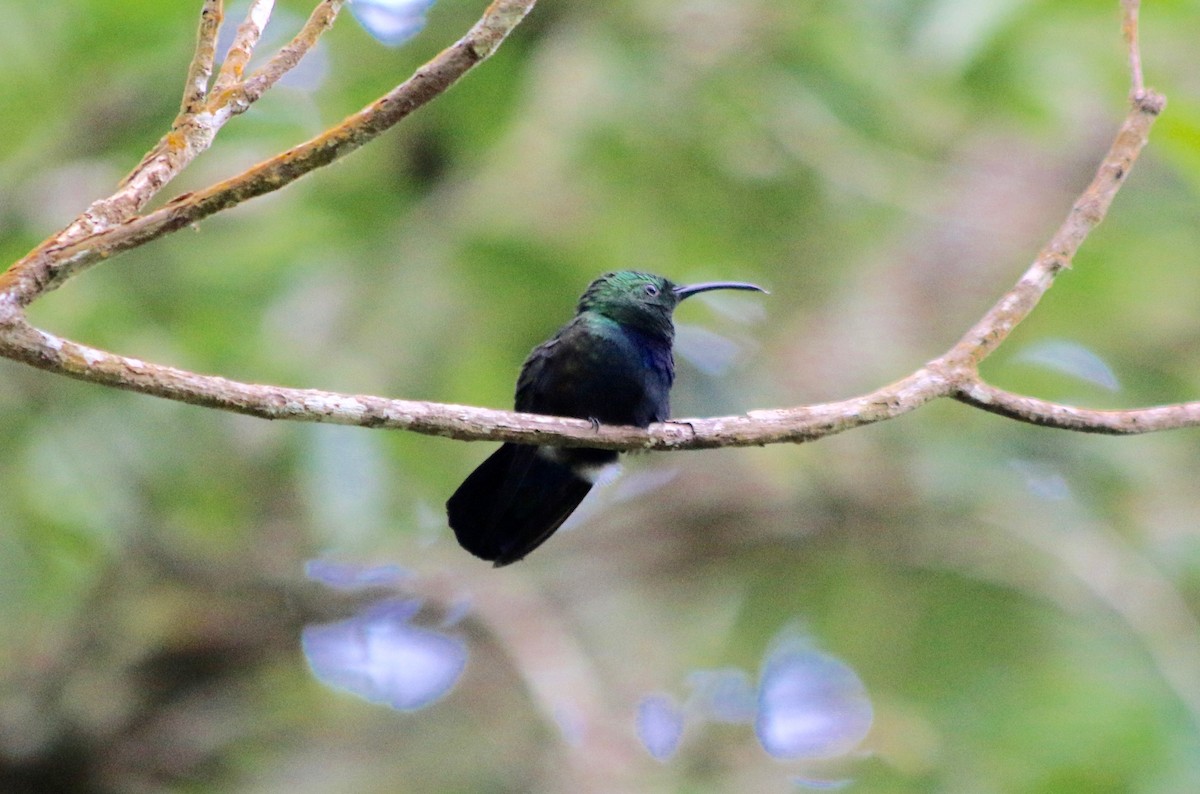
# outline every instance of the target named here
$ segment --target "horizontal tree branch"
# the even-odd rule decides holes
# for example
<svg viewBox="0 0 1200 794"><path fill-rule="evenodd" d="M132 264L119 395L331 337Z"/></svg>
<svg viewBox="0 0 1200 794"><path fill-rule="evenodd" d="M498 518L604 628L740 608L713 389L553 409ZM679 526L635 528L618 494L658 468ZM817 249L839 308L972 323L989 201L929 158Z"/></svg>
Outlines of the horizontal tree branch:
<svg viewBox="0 0 1200 794"><path fill-rule="evenodd" d="M898 382L858 398L826 404L785 409L754 411L738 416L675 420L647 428L608 426L595 427L589 421L459 405L243 383L216 376L208 376L109 353L49 334L22 321L4 327L0 337L0 354L52 372L95 383L192 404L260 417L403 430L463 440L490 440L627 450L640 449L677 450L807 441L909 412L935 397L949 394L953 386L933 371L925 368Z"/></svg>

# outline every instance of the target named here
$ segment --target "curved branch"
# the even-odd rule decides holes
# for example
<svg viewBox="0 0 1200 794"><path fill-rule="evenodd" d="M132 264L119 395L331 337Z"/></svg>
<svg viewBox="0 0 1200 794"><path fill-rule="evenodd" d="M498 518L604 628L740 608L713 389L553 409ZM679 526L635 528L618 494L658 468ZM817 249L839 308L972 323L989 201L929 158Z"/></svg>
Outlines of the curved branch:
<svg viewBox="0 0 1200 794"><path fill-rule="evenodd" d="M1093 410L1059 404L1002 390L980 381L976 380L957 388L953 395L954 399L980 409L1013 419L1045 427L1112 435L1134 435L1164 430L1200 426L1200 402L1192 402L1125 410Z"/></svg>
<svg viewBox="0 0 1200 794"><path fill-rule="evenodd" d="M956 366L976 367L1002 343L1016 326L1032 311L1061 271L1070 267L1073 258L1088 235L1104 218L1114 198L1148 140L1150 128L1165 106L1165 99L1159 94L1144 90L1133 101L1132 106L1092 181L1074 203L1067 217L1016 285L1007 293L969 330L945 357Z"/></svg>
<svg viewBox="0 0 1200 794"><path fill-rule="evenodd" d="M643 429L626 427L594 427L586 421L464 406L243 383L127 358L63 339L31 327L13 304L6 316L0 301L0 354L47 370L83 380L198 405L262 417L397 429L464 440L492 440L629 450L676 450L804 442L902 415L934 399L949 396L982 409L1045 426L1093 432L1143 432L1195 425L1195 408L1174 406L1119 412L1087 411L1009 394L981 382L976 367L1032 309L1104 214L1144 144L1163 100L1149 92L1133 106L1092 183L1076 202L1066 220L1026 274L950 351L900 381L852 399L818 405L754 411L738 416L677 420Z"/></svg>

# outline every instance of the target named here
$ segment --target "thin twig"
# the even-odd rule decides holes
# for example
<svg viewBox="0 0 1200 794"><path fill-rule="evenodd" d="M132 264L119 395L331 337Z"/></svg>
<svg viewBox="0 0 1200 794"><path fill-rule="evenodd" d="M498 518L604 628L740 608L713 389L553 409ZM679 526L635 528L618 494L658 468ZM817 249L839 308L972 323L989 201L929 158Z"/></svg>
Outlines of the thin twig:
<svg viewBox="0 0 1200 794"><path fill-rule="evenodd" d="M136 167L119 183L117 191L108 197L97 200L63 229L44 240L20 261L43 258L48 252L62 248L117 225L134 215L169 178L154 173L148 181L137 179L149 171L154 158L162 153L167 139L166 135L142 159ZM197 41L192 60L189 65L181 103L181 110L172 129L176 129L183 119L190 118L207 98L207 84L213 68L216 38L223 16L223 0L204 0L197 32Z"/></svg>
<svg viewBox="0 0 1200 794"><path fill-rule="evenodd" d="M219 94L240 82L246 66L249 62L273 11L274 0L251 0L245 20L239 26L233 42L225 56L220 70L214 82L212 93Z"/></svg>
<svg viewBox="0 0 1200 794"><path fill-rule="evenodd" d="M240 82L245 65L257 44L271 11L271 3L258 3L251 7L217 79L205 103L192 113L180 113L171 128L122 183L123 188L132 192L138 199L137 206L120 220L125 220L140 208L198 155L209 148L220 130L232 117L245 112L285 73L296 65L311 49L321 35L332 26L345 0L323 0L298 36L273 58L270 64L277 64L270 80L255 79L249 82ZM240 81L231 83L228 75L235 75Z"/></svg>
<svg viewBox="0 0 1200 794"><path fill-rule="evenodd" d="M254 102L285 74L296 66L316 43L322 34L332 26L341 8L347 0L323 0L316 7L299 33L287 45L282 48L264 65L240 85L240 90L247 104Z"/></svg>
<svg viewBox="0 0 1200 794"><path fill-rule="evenodd" d="M1131 96L1134 101L1139 100L1146 92L1143 75L1138 32L1138 19L1140 0L1122 0L1123 12L1123 33L1128 49L1132 88Z"/></svg>
<svg viewBox="0 0 1200 794"><path fill-rule="evenodd" d="M193 115L202 108L208 96L208 84L214 67L217 36L223 19L223 0L204 0L198 32L195 53L188 69L180 110L181 115Z"/></svg>
<svg viewBox="0 0 1200 794"><path fill-rule="evenodd" d="M223 15L223 5L206 0L202 13L196 53L190 68L181 111L172 124L170 131L159 140L120 183L123 215L114 222L126 220L139 210L197 156L209 147L220 129L230 117L247 109L250 102L235 104L225 96L225 85L231 73L241 74L241 58L248 59L271 12L270 4L253 3L245 21L240 27L210 94L207 84L212 72L218 35Z"/></svg>

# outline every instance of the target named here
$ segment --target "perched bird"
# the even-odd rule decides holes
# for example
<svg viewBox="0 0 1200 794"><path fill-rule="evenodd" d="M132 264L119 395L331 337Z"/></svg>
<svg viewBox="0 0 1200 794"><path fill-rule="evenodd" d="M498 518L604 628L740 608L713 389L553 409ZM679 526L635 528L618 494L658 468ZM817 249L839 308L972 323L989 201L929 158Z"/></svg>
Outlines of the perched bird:
<svg viewBox="0 0 1200 794"><path fill-rule="evenodd" d="M697 293L720 289L767 291L751 283L712 282L680 287L660 276L630 270L605 274L591 283L580 299L575 317L549 340L533 349L523 365L516 385L515 406L517 411L585 419L598 423L643 427L669 418L669 393L674 377L672 313L681 300ZM505 443L466 478L446 504L449 523L464 549L498 567L518 561L546 541L583 500L605 468L615 463L619 454L610 450L526 445Z"/></svg>

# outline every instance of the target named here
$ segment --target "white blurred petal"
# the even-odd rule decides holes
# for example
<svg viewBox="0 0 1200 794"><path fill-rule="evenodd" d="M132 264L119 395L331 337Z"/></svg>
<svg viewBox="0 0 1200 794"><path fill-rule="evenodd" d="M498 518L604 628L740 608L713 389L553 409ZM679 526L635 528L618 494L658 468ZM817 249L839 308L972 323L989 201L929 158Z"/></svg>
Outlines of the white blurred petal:
<svg viewBox="0 0 1200 794"><path fill-rule="evenodd" d="M390 601L376 606L353 618L330 624L305 627L302 633L302 647L314 675L326 685L353 693L371 702L386 704L403 712L424 708L447 694L460 677L466 663L467 649L463 639L412 625L408 622L421 604L411 601Z"/></svg>
<svg viewBox="0 0 1200 794"><path fill-rule="evenodd" d="M866 735L873 721L873 710L862 683L855 672L843 662L814 649L808 641L789 632L777 641L765 660L759 688L759 711L755 730L764 749L773 756L785 759L829 758L844 755L854 749Z"/></svg>
<svg viewBox="0 0 1200 794"><path fill-rule="evenodd" d="M665 695L651 695L642 699L638 706L637 722L636 726L638 736L652 757L660 761L668 760L677 750L683 731L683 713L672 697Z"/></svg>
<svg viewBox="0 0 1200 794"><path fill-rule="evenodd" d="M425 26L425 14L436 0L352 0L350 7L352 14L362 27L375 38L387 46L398 46L417 34Z"/></svg>

